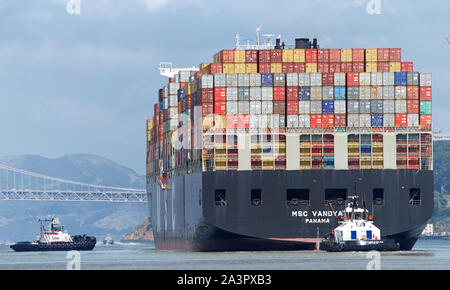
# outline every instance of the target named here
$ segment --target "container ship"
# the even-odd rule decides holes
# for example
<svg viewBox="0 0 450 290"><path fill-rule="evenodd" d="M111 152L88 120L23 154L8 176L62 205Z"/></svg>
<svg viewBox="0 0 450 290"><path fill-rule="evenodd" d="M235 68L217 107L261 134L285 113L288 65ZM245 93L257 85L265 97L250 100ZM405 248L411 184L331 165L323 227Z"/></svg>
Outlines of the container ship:
<svg viewBox="0 0 450 290"><path fill-rule="evenodd" d="M156 248L195 251L222 251L295 250L312 249L338 225L337 219L342 216L348 196L358 194L385 238L395 240L402 250L411 250L433 212L433 168L431 91L431 74L414 71L413 62L402 60L400 48L366 48L328 49L319 47L316 39L297 38L294 45L288 46L278 38L273 45L269 39L265 44L222 50L215 54L210 63L200 63L199 68L183 69L159 67L169 78L168 83L159 90L158 101L154 106L154 116L147 121L147 190Z"/></svg>

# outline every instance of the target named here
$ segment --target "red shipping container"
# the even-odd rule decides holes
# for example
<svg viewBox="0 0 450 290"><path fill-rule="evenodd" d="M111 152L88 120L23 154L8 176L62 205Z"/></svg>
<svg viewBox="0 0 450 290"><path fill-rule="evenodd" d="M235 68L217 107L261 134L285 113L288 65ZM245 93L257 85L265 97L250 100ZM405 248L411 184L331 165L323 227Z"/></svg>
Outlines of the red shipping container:
<svg viewBox="0 0 450 290"><path fill-rule="evenodd" d="M305 62L308 63L317 63L318 55L318 49L306 49L305 52Z"/></svg>
<svg viewBox="0 0 450 290"><path fill-rule="evenodd" d="M340 128L345 128L346 126L346 114L335 114L335 127Z"/></svg>
<svg viewBox="0 0 450 290"><path fill-rule="evenodd" d="M220 52L220 62L225 63L234 63L234 50L226 49L225 49Z"/></svg>
<svg viewBox="0 0 450 290"><path fill-rule="evenodd" d="M261 63L270 63L271 57L271 50L269 49L263 49L258 51L259 57L258 62Z"/></svg>
<svg viewBox="0 0 450 290"><path fill-rule="evenodd" d="M407 100L407 113L410 114L418 114L419 112L419 100Z"/></svg>
<svg viewBox="0 0 450 290"><path fill-rule="evenodd" d="M432 99L432 88L430 87L420 87L420 100L423 101L431 101Z"/></svg>
<svg viewBox="0 0 450 290"><path fill-rule="evenodd" d="M377 65L377 71L380 72L390 72L390 63L388 62L378 62Z"/></svg>
<svg viewBox="0 0 450 290"><path fill-rule="evenodd" d="M180 82L180 89L184 88L184 87L186 84L186 82Z"/></svg>
<svg viewBox="0 0 450 290"><path fill-rule="evenodd" d="M281 63L282 61L282 49L272 49L271 51L270 62L273 63Z"/></svg>
<svg viewBox="0 0 450 290"><path fill-rule="evenodd" d="M359 73L347 73L347 86L359 86Z"/></svg>
<svg viewBox="0 0 450 290"><path fill-rule="evenodd" d="M334 73L323 73L322 76L322 86L334 86Z"/></svg>
<svg viewBox="0 0 450 290"><path fill-rule="evenodd" d="M329 49L329 62L334 63L340 63L341 61L341 50L339 49Z"/></svg>
<svg viewBox="0 0 450 290"><path fill-rule="evenodd" d="M248 63L257 63L258 61L258 50L250 49L245 51L245 62Z"/></svg>
<svg viewBox="0 0 450 290"><path fill-rule="evenodd" d="M407 114L396 114L395 117L395 126L398 128L402 127L407 127Z"/></svg>
<svg viewBox="0 0 450 290"><path fill-rule="evenodd" d="M340 73L341 71L341 63L339 62L334 62L336 63L331 63L329 64L330 68L329 69L329 73Z"/></svg>
<svg viewBox="0 0 450 290"><path fill-rule="evenodd" d="M226 118L226 128L229 129L236 129L238 126L238 116L236 115L227 115Z"/></svg>
<svg viewBox="0 0 450 290"><path fill-rule="evenodd" d="M346 73L351 73L353 70L353 64L350 62L346 62L348 63L341 63L341 72Z"/></svg>
<svg viewBox="0 0 450 290"><path fill-rule="evenodd" d="M296 73L305 73L306 71L306 64L304 63L293 63L293 72Z"/></svg>
<svg viewBox="0 0 450 290"><path fill-rule="evenodd" d="M378 48L378 62L389 62L390 60L390 49L388 48Z"/></svg>
<svg viewBox="0 0 450 290"><path fill-rule="evenodd" d="M271 71L271 67L270 63L259 63L259 70L258 68L259 73L270 73Z"/></svg>
<svg viewBox="0 0 450 290"><path fill-rule="evenodd" d="M297 100L295 101L287 101L287 107L286 105L287 111L286 109L287 115L298 115L299 113L299 101Z"/></svg>
<svg viewBox="0 0 450 290"><path fill-rule="evenodd" d="M159 89L158 94L158 100L161 101L163 100L163 89Z"/></svg>
<svg viewBox="0 0 450 290"><path fill-rule="evenodd" d="M249 115L238 115L238 121L237 128L240 129L249 128L249 126L250 120Z"/></svg>
<svg viewBox="0 0 450 290"><path fill-rule="evenodd" d="M329 71L329 63L318 63L318 67L317 71L320 73L328 73Z"/></svg>
<svg viewBox="0 0 450 290"><path fill-rule="evenodd" d="M310 115L310 124L311 128L321 128L322 126L322 115L312 114L314 115Z"/></svg>
<svg viewBox="0 0 450 290"><path fill-rule="evenodd" d="M286 103L283 99L283 101L276 101L276 99L273 103L273 114L279 114L284 115L286 112ZM297 106L298 108L298 103Z"/></svg>
<svg viewBox="0 0 450 290"><path fill-rule="evenodd" d="M154 115L157 116L155 115L159 114L159 103L155 103L157 104L154 104Z"/></svg>
<svg viewBox="0 0 450 290"><path fill-rule="evenodd" d="M318 49L318 62L321 63L328 63L329 61L329 49Z"/></svg>
<svg viewBox="0 0 450 290"><path fill-rule="evenodd" d="M218 102L214 102L214 113L218 115L226 115L226 102L224 101L216 101Z"/></svg>
<svg viewBox="0 0 450 290"><path fill-rule="evenodd" d="M178 110L181 114L182 113L184 112L184 108L183 105L184 101L180 100L182 101L178 101Z"/></svg>
<svg viewBox="0 0 450 290"><path fill-rule="evenodd" d="M285 87L274 87L273 90L273 100L278 101L284 101L285 99Z"/></svg>
<svg viewBox="0 0 450 290"><path fill-rule="evenodd" d="M186 100L187 100L186 102L187 108L191 108L189 109L193 108L194 104L193 103L193 97L192 95L188 95L187 97L186 95ZM191 115L193 115L192 113Z"/></svg>
<svg viewBox="0 0 450 290"><path fill-rule="evenodd" d="M392 62L400 62L401 60L401 48L390 48L389 57L389 61Z"/></svg>
<svg viewBox="0 0 450 290"><path fill-rule="evenodd" d="M202 103L202 117L205 117L209 115L213 115L214 113L214 103Z"/></svg>
<svg viewBox="0 0 450 290"><path fill-rule="evenodd" d="M352 58L353 62L364 62L365 60L365 50L363 49L359 49L353 48L352 51Z"/></svg>
<svg viewBox="0 0 450 290"><path fill-rule="evenodd" d="M335 124L335 115L333 114L326 114L322 116L322 122L323 128L334 128Z"/></svg>
<svg viewBox="0 0 450 290"><path fill-rule="evenodd" d="M407 86L407 99L415 99L413 100L419 99L419 87L417 86Z"/></svg>
<svg viewBox="0 0 450 290"><path fill-rule="evenodd" d="M223 70L222 63L212 63L208 66L210 66L210 73L213 74L217 74L222 73Z"/></svg>
<svg viewBox="0 0 450 290"><path fill-rule="evenodd" d="M352 72L356 73L365 72L365 66L364 62L353 62L352 67Z"/></svg>
<svg viewBox="0 0 450 290"><path fill-rule="evenodd" d="M401 64L401 68L402 72L413 72L413 62L402 62Z"/></svg>
<svg viewBox="0 0 450 290"><path fill-rule="evenodd" d="M293 73L294 71L294 64L292 63L282 63L282 73Z"/></svg>
<svg viewBox="0 0 450 290"><path fill-rule="evenodd" d="M287 87L287 101L292 101L297 100L298 102L299 98L299 92L298 87Z"/></svg>
<svg viewBox="0 0 450 290"><path fill-rule="evenodd" d="M421 129L431 129L432 127L432 115L420 115L420 125Z"/></svg>
<svg viewBox="0 0 450 290"><path fill-rule="evenodd" d="M226 101L226 88L224 87L215 87L214 90L214 101Z"/></svg>
<svg viewBox="0 0 450 290"><path fill-rule="evenodd" d="M199 94L200 92L200 99L202 104L205 103L213 103L214 99L214 91L212 88L208 88L206 89L200 89Z"/></svg>

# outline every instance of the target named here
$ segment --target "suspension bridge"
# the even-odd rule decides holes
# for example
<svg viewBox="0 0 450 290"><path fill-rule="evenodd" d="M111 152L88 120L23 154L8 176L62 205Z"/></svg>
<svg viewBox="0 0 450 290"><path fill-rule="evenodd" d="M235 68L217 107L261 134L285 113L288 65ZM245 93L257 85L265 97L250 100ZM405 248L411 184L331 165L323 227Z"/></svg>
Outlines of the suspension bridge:
<svg viewBox="0 0 450 290"><path fill-rule="evenodd" d="M147 202L147 192L143 189L137 189L125 188L97 185L78 182L43 175L11 167L0 162L0 200L21 200L62 201L117 202Z"/></svg>

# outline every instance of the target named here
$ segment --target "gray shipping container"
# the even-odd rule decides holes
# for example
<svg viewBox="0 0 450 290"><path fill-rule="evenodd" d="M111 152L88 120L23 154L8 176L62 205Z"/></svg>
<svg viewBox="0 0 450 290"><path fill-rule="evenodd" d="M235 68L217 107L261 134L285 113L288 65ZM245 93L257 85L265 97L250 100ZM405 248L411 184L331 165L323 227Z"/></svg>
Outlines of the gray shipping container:
<svg viewBox="0 0 450 290"><path fill-rule="evenodd" d="M250 112L250 102L248 101L238 101L238 114L249 114Z"/></svg>
<svg viewBox="0 0 450 290"><path fill-rule="evenodd" d="M370 86L371 84L371 73L365 72L359 74L359 85L362 86Z"/></svg>
<svg viewBox="0 0 450 290"><path fill-rule="evenodd" d="M260 87L261 85L261 74L257 73L254 73L249 75L249 82L251 87Z"/></svg>
<svg viewBox="0 0 450 290"><path fill-rule="evenodd" d="M214 74L214 87L226 87L226 75L224 74Z"/></svg>
<svg viewBox="0 0 450 290"><path fill-rule="evenodd" d="M229 87L237 87L238 85L238 75L236 74L226 74L226 86Z"/></svg>
<svg viewBox="0 0 450 290"><path fill-rule="evenodd" d="M302 114L298 116L298 127L301 128L310 128L310 115L308 114Z"/></svg>
<svg viewBox="0 0 450 290"><path fill-rule="evenodd" d="M432 85L432 74L430 73L420 73L420 86L425 87L431 87Z"/></svg>
<svg viewBox="0 0 450 290"><path fill-rule="evenodd" d="M395 76L394 72L383 72L383 85L386 86L393 86L395 83Z"/></svg>
<svg viewBox="0 0 450 290"><path fill-rule="evenodd" d="M284 74L280 74L276 73L274 74L273 75L273 84L275 87L282 86L286 86L286 75Z"/></svg>
<svg viewBox="0 0 450 290"><path fill-rule="evenodd" d="M360 86L360 92L359 99L368 100L372 99L371 98L371 87L369 86Z"/></svg>
<svg viewBox="0 0 450 290"><path fill-rule="evenodd" d="M288 73L286 76L286 82L287 86L295 86L295 87L299 86L299 82L298 73Z"/></svg>
<svg viewBox="0 0 450 290"><path fill-rule="evenodd" d="M261 99L264 101L273 101L273 87L261 87Z"/></svg>
<svg viewBox="0 0 450 290"><path fill-rule="evenodd" d="M346 101L344 100L335 100L334 103L334 113L337 114L346 114Z"/></svg>
<svg viewBox="0 0 450 290"><path fill-rule="evenodd" d="M383 101L379 100L374 100L376 101L371 101L371 113L378 114L382 114L383 112Z"/></svg>
<svg viewBox="0 0 450 290"><path fill-rule="evenodd" d="M349 100L347 103L347 110L349 114L359 114L359 101L357 100Z"/></svg>
<svg viewBox="0 0 450 290"><path fill-rule="evenodd" d="M311 91L310 99L313 100L322 100L322 87L311 87L310 93Z"/></svg>
<svg viewBox="0 0 450 290"><path fill-rule="evenodd" d="M261 114L273 114L273 102L271 101L262 101L261 104Z"/></svg>
<svg viewBox="0 0 450 290"><path fill-rule="evenodd" d="M226 105L227 107L227 115L234 115L238 114L238 102L236 101L227 101Z"/></svg>
<svg viewBox="0 0 450 290"><path fill-rule="evenodd" d="M249 101L250 99L250 88L248 87L238 87L238 100L241 101Z"/></svg>
<svg viewBox="0 0 450 290"><path fill-rule="evenodd" d="M360 127L365 128L371 127L371 115L369 114L360 114Z"/></svg>
<svg viewBox="0 0 450 290"><path fill-rule="evenodd" d="M237 101L238 99L238 88L236 87L227 87L226 90L226 100L229 101Z"/></svg>
<svg viewBox="0 0 450 290"><path fill-rule="evenodd" d="M310 114L311 112L311 110L310 101L304 101L300 100L299 103L299 114Z"/></svg>
<svg viewBox="0 0 450 290"><path fill-rule="evenodd" d="M261 87L250 87L250 100L259 100L260 102L261 98Z"/></svg>
<svg viewBox="0 0 450 290"><path fill-rule="evenodd" d="M208 74L200 76L199 82L199 86L201 89L206 88L214 88L214 78L212 74Z"/></svg>
<svg viewBox="0 0 450 290"><path fill-rule="evenodd" d="M298 119L299 121L298 115L288 115L287 118L287 128L298 128Z"/></svg>
<svg viewBox="0 0 450 290"><path fill-rule="evenodd" d="M365 100L361 100L359 104L359 113L362 114L369 114L371 111L371 101Z"/></svg>
<svg viewBox="0 0 450 290"><path fill-rule="evenodd" d="M395 113L400 114L406 114L407 112L407 101L405 100L395 100Z"/></svg>
<svg viewBox="0 0 450 290"><path fill-rule="evenodd" d="M238 86L241 87L249 87L250 85L250 83L249 74L238 74Z"/></svg>
<svg viewBox="0 0 450 290"><path fill-rule="evenodd" d="M322 100L334 100L334 87L332 86L324 86L326 87L322 87Z"/></svg>
<svg viewBox="0 0 450 290"><path fill-rule="evenodd" d="M407 72L407 85L410 86L418 86L419 84L419 73L417 72Z"/></svg>
<svg viewBox="0 0 450 290"><path fill-rule="evenodd" d="M394 86L383 86L383 99L394 100L395 96L395 90Z"/></svg>
<svg viewBox="0 0 450 290"><path fill-rule="evenodd" d="M358 100L359 98L359 87L348 87L347 90L347 99L350 100Z"/></svg>
<svg viewBox="0 0 450 290"><path fill-rule="evenodd" d="M383 103L383 113L386 114L394 114L395 112L395 101L393 100L384 100Z"/></svg>
<svg viewBox="0 0 450 290"><path fill-rule="evenodd" d="M346 73L335 73L334 76L334 86L346 86Z"/></svg>
<svg viewBox="0 0 450 290"><path fill-rule="evenodd" d="M408 114L407 117L407 126L410 127L419 127L419 114Z"/></svg>
<svg viewBox="0 0 450 290"><path fill-rule="evenodd" d="M386 127L395 127L395 114L383 114L383 126Z"/></svg>
<svg viewBox="0 0 450 290"><path fill-rule="evenodd" d="M310 104L310 110L311 114L322 114L322 101L311 101Z"/></svg>
<svg viewBox="0 0 450 290"><path fill-rule="evenodd" d="M359 114L348 114L347 117L347 126L351 128L355 128L360 127L360 118Z"/></svg>
<svg viewBox="0 0 450 290"><path fill-rule="evenodd" d="M374 86L382 86L383 84L383 73L379 72L372 72L371 75L371 85Z"/></svg>
<svg viewBox="0 0 450 290"><path fill-rule="evenodd" d="M311 78L311 86L322 86L322 73L311 73L310 80Z"/></svg>
<svg viewBox="0 0 450 290"><path fill-rule="evenodd" d="M311 86L310 75L310 73L299 73L299 86Z"/></svg>

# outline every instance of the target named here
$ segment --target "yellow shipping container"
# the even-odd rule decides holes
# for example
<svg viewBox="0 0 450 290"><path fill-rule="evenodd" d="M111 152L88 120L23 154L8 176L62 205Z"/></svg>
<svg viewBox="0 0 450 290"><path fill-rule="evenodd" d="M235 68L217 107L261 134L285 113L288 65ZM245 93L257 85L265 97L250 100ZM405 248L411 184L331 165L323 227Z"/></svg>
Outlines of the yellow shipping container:
<svg viewBox="0 0 450 290"><path fill-rule="evenodd" d="M341 62L352 62L352 49L341 49Z"/></svg>
<svg viewBox="0 0 450 290"><path fill-rule="evenodd" d="M224 115L218 115L216 114L214 118L215 118L215 124L214 124L216 129L225 129L226 127L226 116Z"/></svg>
<svg viewBox="0 0 450 290"><path fill-rule="evenodd" d="M294 50L292 49L284 49L282 52L282 61L283 63L287 63L294 62Z"/></svg>
<svg viewBox="0 0 450 290"><path fill-rule="evenodd" d="M401 72L401 62L391 62L389 63L390 65L390 72Z"/></svg>
<svg viewBox="0 0 450 290"><path fill-rule="evenodd" d="M305 49L294 49L293 54L293 62L299 62L304 63L305 61Z"/></svg>
<svg viewBox="0 0 450 290"><path fill-rule="evenodd" d="M258 70L257 63L246 63L245 66L245 73L250 73L255 74L253 73L258 73Z"/></svg>
<svg viewBox="0 0 450 290"><path fill-rule="evenodd" d="M214 121L214 117L212 116L207 116L202 118L202 125L203 131L206 131L212 128L213 128Z"/></svg>
<svg viewBox="0 0 450 290"><path fill-rule="evenodd" d="M234 73L246 73L246 64L244 63L235 63L234 65L235 69L234 67Z"/></svg>
<svg viewBox="0 0 450 290"><path fill-rule="evenodd" d="M306 73L316 73L317 71L317 63L306 63Z"/></svg>
<svg viewBox="0 0 450 290"><path fill-rule="evenodd" d="M272 63L270 64L271 66L271 73L282 73L282 63Z"/></svg>
<svg viewBox="0 0 450 290"><path fill-rule="evenodd" d="M149 130L152 129L154 125L154 123L153 119L148 119L147 122L147 131L151 131Z"/></svg>
<svg viewBox="0 0 450 290"><path fill-rule="evenodd" d="M378 68L377 62L366 62L366 72L377 72Z"/></svg>
<svg viewBox="0 0 450 290"><path fill-rule="evenodd" d="M204 69L211 63L200 63L199 68L200 68L200 72L203 73L205 73Z"/></svg>
<svg viewBox="0 0 450 290"><path fill-rule="evenodd" d="M234 62L237 63L245 63L246 55L245 50L239 49L235 49L234 52Z"/></svg>
<svg viewBox="0 0 450 290"><path fill-rule="evenodd" d="M233 63L223 63L223 73L226 74L231 74L235 73L235 64Z"/></svg>
<svg viewBox="0 0 450 290"><path fill-rule="evenodd" d="M365 52L366 62L376 62L378 59L378 50L377 48L374 48L370 49L366 49Z"/></svg>

